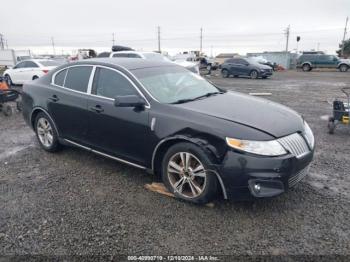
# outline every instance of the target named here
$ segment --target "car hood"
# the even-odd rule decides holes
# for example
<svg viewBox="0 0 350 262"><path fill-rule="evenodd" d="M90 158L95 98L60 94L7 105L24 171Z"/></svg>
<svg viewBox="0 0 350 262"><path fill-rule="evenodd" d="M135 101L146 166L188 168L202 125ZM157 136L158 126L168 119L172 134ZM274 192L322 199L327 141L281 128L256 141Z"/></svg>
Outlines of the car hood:
<svg viewBox="0 0 350 262"><path fill-rule="evenodd" d="M187 61L183 60L177 60L173 61L175 64L188 68L190 67L194 67L197 66L197 63Z"/></svg>
<svg viewBox="0 0 350 262"><path fill-rule="evenodd" d="M179 104L182 108L206 115L223 119L248 126L266 133L277 138L282 137L297 132L304 132L304 127L303 118L293 110L287 107L271 101L235 92L231 91L199 100L192 101L187 103Z"/></svg>

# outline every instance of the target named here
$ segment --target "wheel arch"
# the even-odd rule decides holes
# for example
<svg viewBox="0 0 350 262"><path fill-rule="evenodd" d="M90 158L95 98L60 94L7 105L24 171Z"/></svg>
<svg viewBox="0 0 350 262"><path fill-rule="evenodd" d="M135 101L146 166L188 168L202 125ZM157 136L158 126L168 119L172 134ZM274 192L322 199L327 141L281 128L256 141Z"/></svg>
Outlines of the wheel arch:
<svg viewBox="0 0 350 262"><path fill-rule="evenodd" d="M35 123L34 123L37 116L40 112L41 112L48 116L48 117L52 122L56 132L59 137L59 132L58 130L55 122L47 111L41 107L35 107L32 111L30 117L30 122L31 126L35 131Z"/></svg>
<svg viewBox="0 0 350 262"><path fill-rule="evenodd" d="M303 62L301 65L301 67L302 67L307 64L308 65L311 67L313 67L311 62L305 61L307 62Z"/></svg>
<svg viewBox="0 0 350 262"><path fill-rule="evenodd" d="M347 66L347 68L350 68L350 65L346 63L342 62L344 63L340 63L337 67L338 69L343 65Z"/></svg>
<svg viewBox="0 0 350 262"><path fill-rule="evenodd" d="M165 138L158 143L155 148L152 155L152 161L151 166L153 174L159 176L160 174L162 158L168 149L175 144L183 142L188 142L200 147L211 159L218 160L219 157L215 151L215 150L208 142L201 138L190 137L183 135L178 135L174 136ZM221 177L219 173L215 169L208 170L215 174L220 185L222 195L223 195L224 199L227 199L227 195L225 186Z"/></svg>

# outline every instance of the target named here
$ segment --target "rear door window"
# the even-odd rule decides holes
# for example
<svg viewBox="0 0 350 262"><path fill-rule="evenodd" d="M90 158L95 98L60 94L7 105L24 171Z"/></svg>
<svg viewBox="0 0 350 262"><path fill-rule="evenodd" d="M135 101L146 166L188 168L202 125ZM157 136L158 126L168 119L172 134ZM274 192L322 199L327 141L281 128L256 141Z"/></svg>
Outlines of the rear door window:
<svg viewBox="0 0 350 262"><path fill-rule="evenodd" d="M64 86L64 87L77 91L82 92L86 92L88 87L89 79L91 74L92 68L92 66L78 66L74 67L70 67L68 70L65 81Z"/></svg>
<svg viewBox="0 0 350 262"><path fill-rule="evenodd" d="M15 69L23 68L25 66L25 62L21 62L17 64L14 68Z"/></svg>
<svg viewBox="0 0 350 262"><path fill-rule="evenodd" d="M129 57L127 53L120 53L118 54L113 54L113 57Z"/></svg>
<svg viewBox="0 0 350 262"><path fill-rule="evenodd" d="M35 63L31 61L25 61L24 63L24 67L27 68L38 68L39 66Z"/></svg>
<svg viewBox="0 0 350 262"><path fill-rule="evenodd" d="M137 93L135 87L131 84L129 80L127 79L121 74L113 70L108 69L104 68L97 68L95 72L94 80L92 88L92 94L105 97L114 99L117 96L136 95Z"/></svg>

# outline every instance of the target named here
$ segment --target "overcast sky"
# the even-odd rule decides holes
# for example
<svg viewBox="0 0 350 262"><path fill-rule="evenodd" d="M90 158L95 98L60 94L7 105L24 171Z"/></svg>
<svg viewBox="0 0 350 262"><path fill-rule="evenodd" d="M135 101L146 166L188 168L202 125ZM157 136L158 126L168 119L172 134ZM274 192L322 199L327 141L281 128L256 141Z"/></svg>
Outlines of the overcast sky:
<svg viewBox="0 0 350 262"><path fill-rule="evenodd" d="M37 53L52 53L51 37L53 37L56 46L55 50L59 55L63 49L70 52L75 49L91 47L98 51L109 50L112 44L112 33L115 33L116 43L130 46L136 49L149 51L157 49L157 26L161 27L161 44L162 50L172 53L185 50L199 50L199 42L200 28L203 27L203 48L210 56L211 50L215 54L222 52L238 52L243 55L247 52L268 51L280 51L285 49L285 36L283 32L287 26L291 25L290 49L297 49L296 36L300 34L299 50L321 49L333 54L342 39L346 16L350 16L350 0L295 0L291 1L275 0L252 0L248 1L220 0L211 1L205 0L101 0L96 1L78 0L11 0L2 2L1 23L1 32L7 40L9 48L21 49L30 48Z"/></svg>

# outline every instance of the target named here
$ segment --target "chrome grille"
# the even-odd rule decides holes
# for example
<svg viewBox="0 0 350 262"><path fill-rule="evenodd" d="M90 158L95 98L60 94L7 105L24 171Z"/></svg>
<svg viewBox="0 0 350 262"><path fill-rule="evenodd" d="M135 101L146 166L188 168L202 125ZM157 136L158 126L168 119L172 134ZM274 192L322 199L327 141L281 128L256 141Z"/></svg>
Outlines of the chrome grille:
<svg viewBox="0 0 350 262"><path fill-rule="evenodd" d="M286 150L287 150L292 154L297 157L300 157L304 155L310 151L310 150L305 140L300 134L296 133L293 134L285 137L283 137L278 139L278 140Z"/></svg>
<svg viewBox="0 0 350 262"><path fill-rule="evenodd" d="M289 187L293 187L294 186L304 178L309 172L309 166L306 167L298 172L298 173L290 177L288 181L288 185Z"/></svg>

